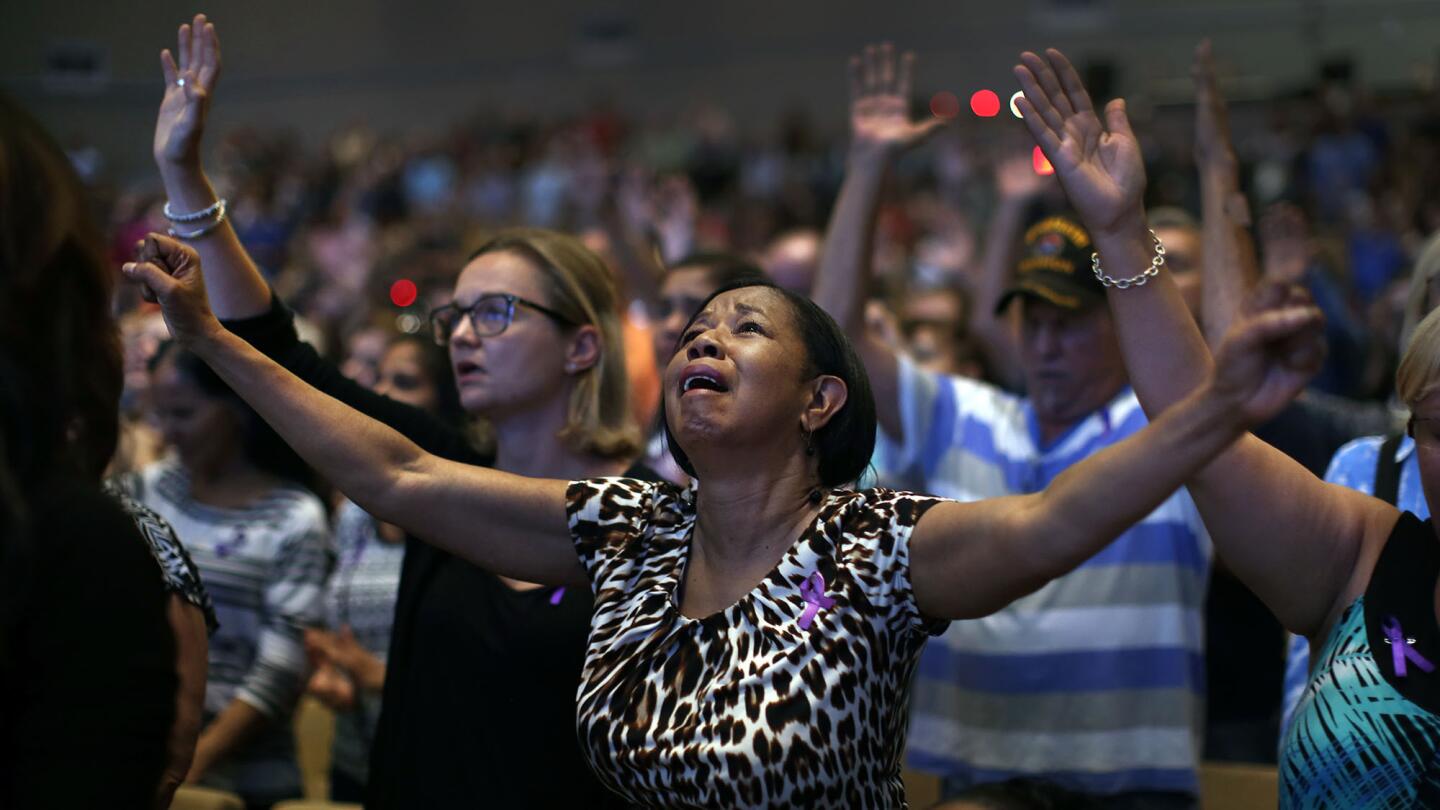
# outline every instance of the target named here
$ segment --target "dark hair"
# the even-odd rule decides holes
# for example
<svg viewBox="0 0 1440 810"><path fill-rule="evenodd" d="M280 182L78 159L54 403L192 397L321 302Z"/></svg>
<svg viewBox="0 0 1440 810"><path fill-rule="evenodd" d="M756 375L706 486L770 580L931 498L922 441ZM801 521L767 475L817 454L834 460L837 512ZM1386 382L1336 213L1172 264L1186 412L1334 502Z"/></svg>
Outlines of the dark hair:
<svg viewBox="0 0 1440 810"><path fill-rule="evenodd" d="M77 473L97 482L115 449L119 436L118 405L123 382L121 343L110 308L114 277L105 258L103 239L87 208L81 183L64 152L26 112L0 93L0 355L5 356L3 387L18 401L7 406L3 459L21 479L33 479L51 470Z"/></svg>
<svg viewBox="0 0 1440 810"><path fill-rule="evenodd" d="M740 254L723 251L702 251L688 254L669 266L667 273L685 269L701 269L705 271L708 283L712 288L717 289L743 284L768 281L768 276L755 262Z"/></svg>
<svg viewBox="0 0 1440 810"><path fill-rule="evenodd" d="M119 402L123 379L121 345L110 307L114 279L105 259L103 238L87 208L80 180L63 151L31 116L0 92L0 662L13 658L9 646L17 622L25 615L35 593L33 572L43 541L43 527L33 526L32 498L59 477L79 476L96 484L115 449L119 434Z"/></svg>
<svg viewBox="0 0 1440 810"><path fill-rule="evenodd" d="M222 401L239 415L243 449L246 459L261 471L314 490L316 486L315 474L305 463L255 411L198 356L182 348L171 339L161 343L147 366L152 373L171 357L176 368L184 378L195 384L206 397Z"/></svg>
<svg viewBox="0 0 1440 810"><path fill-rule="evenodd" d="M447 425L457 428L463 428L469 418L460 401L457 385L447 353L432 340L413 334L402 334L391 338L386 347L387 352L401 344L414 346L418 351L422 371L436 389L436 402L432 413Z"/></svg>
<svg viewBox="0 0 1440 810"><path fill-rule="evenodd" d="M813 435L821 486L831 488L855 482L867 467L873 454L876 437L877 417L873 395L865 368L843 331L830 315L809 299L763 279L730 284L719 288L703 302L687 323L685 331L712 300L724 293L739 289L758 287L770 290L785 300L791 309L807 353L806 378L833 374L845 383L848 393L845 404ZM666 417L662 398L661 415L667 447L676 462L690 477L698 477L687 455L676 441Z"/></svg>

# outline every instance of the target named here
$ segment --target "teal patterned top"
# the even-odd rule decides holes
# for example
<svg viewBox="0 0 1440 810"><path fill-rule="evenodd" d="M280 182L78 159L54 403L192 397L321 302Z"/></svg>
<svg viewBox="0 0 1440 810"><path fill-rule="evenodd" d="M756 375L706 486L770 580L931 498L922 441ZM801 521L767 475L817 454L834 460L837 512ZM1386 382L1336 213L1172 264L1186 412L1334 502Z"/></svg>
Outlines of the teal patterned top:
<svg viewBox="0 0 1440 810"><path fill-rule="evenodd" d="M1427 673L1415 660L1440 663L1440 647L1434 614L1435 572L1418 557L1432 556L1439 545L1429 525L1406 513L1388 543L1366 594L1348 606L1328 637L1311 674L1280 752L1281 808L1433 808L1440 795L1440 762L1440 715L1421 704L1437 707L1434 698L1440 670ZM1382 625L1397 616L1413 646L1404 675L1400 675ZM1397 595L1396 576L1411 582Z"/></svg>

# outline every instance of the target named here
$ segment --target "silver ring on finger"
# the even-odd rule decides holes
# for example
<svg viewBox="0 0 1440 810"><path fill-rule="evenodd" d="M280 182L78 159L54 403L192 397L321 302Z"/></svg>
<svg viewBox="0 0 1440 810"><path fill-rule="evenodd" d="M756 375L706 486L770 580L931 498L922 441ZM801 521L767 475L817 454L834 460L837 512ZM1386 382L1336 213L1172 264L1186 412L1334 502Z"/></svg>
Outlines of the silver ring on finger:
<svg viewBox="0 0 1440 810"><path fill-rule="evenodd" d="M181 78L177 78L176 83L177 86L183 88L186 84L186 79L182 77Z"/></svg>

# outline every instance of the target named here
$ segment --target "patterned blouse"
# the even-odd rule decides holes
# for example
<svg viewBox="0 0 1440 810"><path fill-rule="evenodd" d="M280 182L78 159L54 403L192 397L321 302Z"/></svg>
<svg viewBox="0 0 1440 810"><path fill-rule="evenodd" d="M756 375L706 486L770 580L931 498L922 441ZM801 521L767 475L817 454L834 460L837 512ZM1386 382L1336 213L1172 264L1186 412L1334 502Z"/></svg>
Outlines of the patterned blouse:
<svg viewBox="0 0 1440 810"><path fill-rule="evenodd" d="M1440 627L1435 618L1434 593L1440 570L1440 549L1430 524L1404 512L1388 540L1363 596L1348 606L1325 641L1285 737L1279 757L1280 807L1355 810L1440 807Z"/></svg>
<svg viewBox="0 0 1440 810"><path fill-rule="evenodd" d="M816 520L761 583L732 606L700 620L681 615L678 605L696 513L697 488L613 478L572 482L567 496L572 536L595 593L595 608L579 695L578 724L582 749L602 781L637 805L656 807L903 807L900 766L907 724L909 683L924 641L948 624L920 615L909 580L908 540L917 521L938 499L881 489L830 493Z"/></svg>
<svg viewBox="0 0 1440 810"><path fill-rule="evenodd" d="M201 581L200 573L170 524L155 511L135 500L114 481L106 481L102 486L106 494L113 498L132 519L160 569L166 591L176 594L202 611L209 634L213 635L219 626L211 598Z"/></svg>

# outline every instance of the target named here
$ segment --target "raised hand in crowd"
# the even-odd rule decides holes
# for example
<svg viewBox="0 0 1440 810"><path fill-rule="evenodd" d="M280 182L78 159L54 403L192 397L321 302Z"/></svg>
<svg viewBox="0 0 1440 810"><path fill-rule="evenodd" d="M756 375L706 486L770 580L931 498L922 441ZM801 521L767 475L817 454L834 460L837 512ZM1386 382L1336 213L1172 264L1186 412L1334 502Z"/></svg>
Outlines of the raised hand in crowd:
<svg viewBox="0 0 1440 810"><path fill-rule="evenodd" d="M852 57L849 64L851 103L850 117L852 137L851 157L870 156L886 160L921 143L945 124L944 118L932 117L919 121L911 120L909 107L915 58L913 53L905 52L897 60L892 43L886 42L878 46L868 45L860 55Z"/></svg>
<svg viewBox="0 0 1440 810"><path fill-rule="evenodd" d="M1195 128L1195 159L1202 172L1202 180L1205 173L1226 174L1238 179L1238 162L1232 140L1226 103L1219 89L1212 44L1207 38L1196 46L1191 72L1195 88L1196 123Z"/></svg>
<svg viewBox="0 0 1440 810"><path fill-rule="evenodd" d="M849 61L852 139L848 155L846 177L828 227L813 295L815 301L834 317L854 342L866 365L876 399L880 423L891 435L899 435L897 366L893 348L885 341L870 334L866 325L865 306L880 195L890 163L901 153L922 143L944 125L944 120L933 116L919 121L910 118L909 100L915 57L905 52L897 59L890 42L868 47Z"/></svg>
<svg viewBox="0 0 1440 810"><path fill-rule="evenodd" d="M169 165L198 171L200 164L200 148L212 93L218 81L221 70L219 42L214 25L202 14L197 14L192 22L180 25L176 51L161 50L162 74L166 84L157 120L153 148L154 156L162 171Z"/></svg>
<svg viewBox="0 0 1440 810"><path fill-rule="evenodd" d="M1233 571L1289 629L1303 635L1323 637L1368 576L1368 566L1398 517L1390 506L1351 490L1324 484L1289 457L1248 435L1189 481L1190 491L1206 520L1217 550ZM1099 131L1090 100L1073 67L1058 51L1024 55L1016 73L1026 90L1026 123L1050 159L1083 220L1096 223L1096 243L1104 272L1119 279L1146 275L1152 266L1155 244L1145 229L1144 212L1127 201L1140 199L1144 186L1143 169L1120 102L1110 102L1108 133ZM1159 271L1145 284L1110 292L1109 299L1132 384L1149 414L1159 413L1202 384L1212 360L1170 274ZM1318 353L1313 349L1277 355L1283 362L1307 369ZM1098 155L1102 135L1126 145L1112 152L1127 159L1106 161ZM1307 327L1304 340L1313 343L1323 325L1319 320ZM1303 561L1311 570L1303 583L1293 576L1294 567Z"/></svg>
<svg viewBox="0 0 1440 810"><path fill-rule="evenodd" d="M1275 203L1267 208L1261 218L1259 230L1264 259L1263 274L1266 281L1284 284L1301 284L1315 254L1309 226L1303 211L1291 203Z"/></svg>
<svg viewBox="0 0 1440 810"><path fill-rule="evenodd" d="M262 275L237 238L227 214L227 202L218 197L203 169L202 140L221 67L220 43L215 27L204 14L197 14L191 23L180 25L176 52L162 51L161 64L165 85L156 124L154 154L167 198L166 216L171 220L171 230L194 246L210 275L209 291L218 316L225 318L249 317L268 310L271 292Z"/></svg>
<svg viewBox="0 0 1440 810"><path fill-rule="evenodd" d="M1248 203L1241 190L1238 163L1230 132L1227 107L1219 89L1211 42L1204 40L1196 48L1192 71L1196 94L1195 155L1199 170L1202 201L1202 321L1207 340L1212 347L1218 345L1236 314L1250 296L1259 281L1258 263L1248 229L1251 221Z"/></svg>
<svg viewBox="0 0 1440 810"><path fill-rule="evenodd" d="M981 344L991 373L1006 388L1017 391L1023 387L1023 373L1018 362L1019 348L1015 339L1016 329L1010 318L995 313L995 305L1011 282L1026 216L1032 204L1054 181L1035 171L1029 150L1006 154L995 164L994 177L997 195L996 205L987 228L979 264L980 274L973 287L974 306L969 328Z"/></svg>

